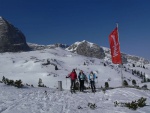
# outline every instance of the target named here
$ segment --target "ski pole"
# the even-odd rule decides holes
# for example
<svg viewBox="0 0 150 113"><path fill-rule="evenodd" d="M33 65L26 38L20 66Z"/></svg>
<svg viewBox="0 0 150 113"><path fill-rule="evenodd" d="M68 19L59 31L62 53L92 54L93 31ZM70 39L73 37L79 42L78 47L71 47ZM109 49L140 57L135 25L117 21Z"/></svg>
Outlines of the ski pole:
<svg viewBox="0 0 150 113"><path fill-rule="evenodd" d="M67 77L66 79L66 89L67 87Z"/></svg>

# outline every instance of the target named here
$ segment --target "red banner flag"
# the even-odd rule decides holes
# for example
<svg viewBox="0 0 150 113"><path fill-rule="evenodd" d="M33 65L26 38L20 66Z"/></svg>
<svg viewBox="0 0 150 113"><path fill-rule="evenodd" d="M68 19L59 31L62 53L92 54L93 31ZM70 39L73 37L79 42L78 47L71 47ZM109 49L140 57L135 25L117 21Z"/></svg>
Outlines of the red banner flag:
<svg viewBox="0 0 150 113"><path fill-rule="evenodd" d="M114 64L121 64L122 62L120 50L119 38L118 40L119 36L118 38L118 28L116 27L111 33L109 36L110 47L111 51L112 61Z"/></svg>

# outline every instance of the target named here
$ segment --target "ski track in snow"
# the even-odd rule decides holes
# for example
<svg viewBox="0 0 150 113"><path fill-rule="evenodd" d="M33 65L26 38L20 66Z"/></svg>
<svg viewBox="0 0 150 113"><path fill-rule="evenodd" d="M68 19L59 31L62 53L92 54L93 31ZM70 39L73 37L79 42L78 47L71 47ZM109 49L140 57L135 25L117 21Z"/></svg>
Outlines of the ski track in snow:
<svg viewBox="0 0 150 113"><path fill-rule="evenodd" d="M138 99L143 96L147 98L147 105L150 105L150 91L145 92L140 90L132 89L119 89L109 90L104 94L102 91L94 93L87 92L87 93L80 92L76 92L76 94L71 94L69 90L62 91L58 91L53 89L47 88L28 88L18 89L13 87L1 86L0 101L0 113L100 113L149 113L150 109L149 106L143 107L145 108L140 108L135 111L129 109L124 107L114 107L114 103L116 100L120 102L132 101ZM93 110L88 107L88 103L95 103L97 107ZM80 105L81 109L77 109ZM46 95L45 91L46 89L47 93Z"/></svg>

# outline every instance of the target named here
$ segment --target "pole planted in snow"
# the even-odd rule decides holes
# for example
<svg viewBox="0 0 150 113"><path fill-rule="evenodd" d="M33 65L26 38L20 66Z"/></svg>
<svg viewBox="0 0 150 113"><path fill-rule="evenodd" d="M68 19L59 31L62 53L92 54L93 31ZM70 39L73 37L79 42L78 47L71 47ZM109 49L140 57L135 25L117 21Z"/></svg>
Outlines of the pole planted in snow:
<svg viewBox="0 0 150 113"><path fill-rule="evenodd" d="M58 81L58 90L61 91L62 91L62 81Z"/></svg>
<svg viewBox="0 0 150 113"><path fill-rule="evenodd" d="M121 65L121 76L122 86L124 86L123 79L123 72L122 71L123 67L123 63L121 63L120 67ZM118 23L116 23L118 36L118 40L119 40L119 36L118 27ZM121 61L122 59L122 54L121 56ZM120 41L119 42L120 44Z"/></svg>
<svg viewBox="0 0 150 113"><path fill-rule="evenodd" d="M121 74L122 86L124 86L123 79L123 71L122 73L123 64L121 64Z"/></svg>

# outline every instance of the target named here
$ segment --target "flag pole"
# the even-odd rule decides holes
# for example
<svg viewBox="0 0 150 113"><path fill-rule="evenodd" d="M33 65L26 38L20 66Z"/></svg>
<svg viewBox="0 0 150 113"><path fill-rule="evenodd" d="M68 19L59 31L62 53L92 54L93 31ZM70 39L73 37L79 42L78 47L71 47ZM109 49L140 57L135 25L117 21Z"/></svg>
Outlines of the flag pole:
<svg viewBox="0 0 150 113"><path fill-rule="evenodd" d="M122 86L124 86L123 79L123 74L122 70L123 66L123 62L121 65L121 74Z"/></svg>
<svg viewBox="0 0 150 113"><path fill-rule="evenodd" d="M123 66L123 61L120 66L121 66L121 76L122 86L124 86L123 83L123 74L122 70ZM116 23L118 35L118 39L119 39L119 35L118 28L118 23ZM118 42L120 43L120 41ZM120 45L121 44L119 44L119 45ZM122 60L122 57L121 58Z"/></svg>

